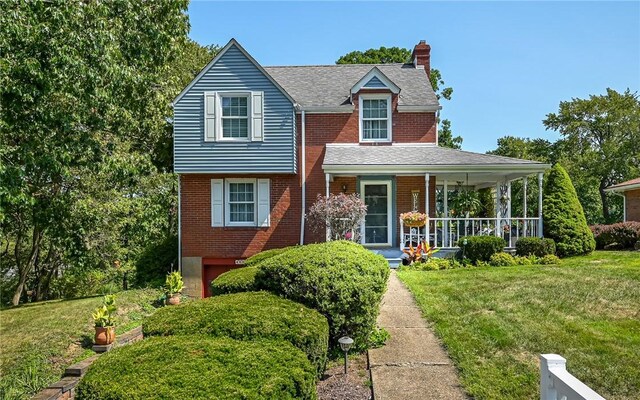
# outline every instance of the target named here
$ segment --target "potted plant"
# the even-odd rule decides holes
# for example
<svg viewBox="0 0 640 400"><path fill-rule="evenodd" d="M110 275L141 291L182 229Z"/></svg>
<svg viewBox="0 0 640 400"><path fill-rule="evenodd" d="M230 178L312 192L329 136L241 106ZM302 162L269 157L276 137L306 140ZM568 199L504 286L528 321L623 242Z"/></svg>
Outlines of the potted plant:
<svg viewBox="0 0 640 400"><path fill-rule="evenodd" d="M176 271L169 274L167 276L165 285L167 297L167 303L171 305L176 305L180 303L180 294L184 286L183 280L179 272Z"/></svg>
<svg viewBox="0 0 640 400"><path fill-rule="evenodd" d="M96 345L107 345L113 343L115 339L115 320L114 315L116 310L115 299L115 295L106 295L103 301L103 305L95 310L92 315L94 320L95 332L94 341Z"/></svg>

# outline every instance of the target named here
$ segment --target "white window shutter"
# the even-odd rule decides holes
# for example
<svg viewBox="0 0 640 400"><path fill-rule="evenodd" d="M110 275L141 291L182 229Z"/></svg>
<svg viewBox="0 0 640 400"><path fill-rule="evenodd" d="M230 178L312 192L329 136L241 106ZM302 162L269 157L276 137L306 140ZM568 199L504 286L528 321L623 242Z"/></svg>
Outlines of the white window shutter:
<svg viewBox="0 0 640 400"><path fill-rule="evenodd" d="M224 226L224 202L223 189L224 185L223 183L223 179L211 179L211 223L212 227L220 227Z"/></svg>
<svg viewBox="0 0 640 400"><path fill-rule="evenodd" d="M216 141L216 92L204 92L204 141Z"/></svg>
<svg viewBox="0 0 640 400"><path fill-rule="evenodd" d="M263 141L263 132L264 120L263 105L264 93L261 91L255 91L251 93L252 102L251 105L252 127L251 125L252 133L252 141Z"/></svg>
<svg viewBox="0 0 640 400"><path fill-rule="evenodd" d="M270 179L258 179L257 182L257 225L260 227L270 227Z"/></svg>

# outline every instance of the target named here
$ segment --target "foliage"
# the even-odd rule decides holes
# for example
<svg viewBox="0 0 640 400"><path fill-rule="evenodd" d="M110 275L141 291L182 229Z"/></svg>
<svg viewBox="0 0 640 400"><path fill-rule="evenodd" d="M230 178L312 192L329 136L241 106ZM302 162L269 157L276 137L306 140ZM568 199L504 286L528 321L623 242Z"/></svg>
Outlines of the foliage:
<svg viewBox="0 0 640 400"><path fill-rule="evenodd" d="M294 302L265 292L249 292L217 296L173 307L162 308L146 319L143 325L144 336L191 335L202 335L231 338L246 341L259 339L286 340L304 352L319 374L324 371L327 357L329 327L326 318L316 311Z"/></svg>
<svg viewBox="0 0 640 400"><path fill-rule="evenodd" d="M631 252L597 252L591 255L562 259L558 266L482 268L427 273L408 270L399 271L398 277L409 287L429 324L444 343L460 374L461 384L470 396L477 399L502 399L525 400L536 396L539 385L539 353L547 351L559 354L571 361L571 373L608 399L628 400L635 399L640 391L640 365L636 361L640 352L640 323L637 312L640 301L640 256Z"/></svg>
<svg viewBox="0 0 640 400"><path fill-rule="evenodd" d="M390 333L384 328L377 327L374 328L369 336L369 348L373 349L383 347L385 344L391 337Z"/></svg>
<svg viewBox="0 0 640 400"><path fill-rule="evenodd" d="M547 174L543 191L543 214L544 236L553 239L555 242L558 256L563 257L585 254L589 253L595 249L595 241L592 233L587 225L586 220L575 190L567 173L560 165L556 163Z"/></svg>
<svg viewBox="0 0 640 400"><path fill-rule="evenodd" d="M39 302L6 309L0 311L0 336L2 340L2 350L0 356L0 399L29 399L42 389L59 380L65 368L69 365L90 356L92 352L86 348L93 344L92 340L93 322L91 314L94 309L102 306L103 296L74 300ZM119 335L140 325L143 318L154 310L154 301L160 293L158 290L141 289L118 292L117 297L119 306L115 314L118 324L116 330Z"/></svg>
<svg viewBox="0 0 640 400"><path fill-rule="evenodd" d="M553 239L545 238L530 237L526 238L521 238L517 240L515 245L516 249L516 254L520 256L525 256L534 255L538 257L543 257L546 255L552 254L555 255L556 249L555 243Z"/></svg>
<svg viewBox="0 0 640 400"><path fill-rule="evenodd" d="M420 263L415 263L408 265L404 265L400 266L399 270L406 270L429 271L445 270L449 269L464 268L468 266L468 265L458 261L454 258L435 258L435 257L426 260Z"/></svg>
<svg viewBox="0 0 640 400"><path fill-rule="evenodd" d="M105 295L103 299L103 303L101 307L97 308L92 314L93 319L95 327L111 327L115 326L115 315L117 308L115 302L115 295Z"/></svg>
<svg viewBox="0 0 640 400"><path fill-rule="evenodd" d="M416 211L411 211L400 214L400 218L403 222L405 226L412 227L420 227L425 225L428 219L428 217L425 213L421 213Z"/></svg>
<svg viewBox="0 0 640 400"><path fill-rule="evenodd" d="M281 248L266 250L256 254L248 258L245 262L244 267L251 267L259 265L263 261L267 259L275 256L283 252L287 251L290 247Z"/></svg>
<svg viewBox="0 0 640 400"><path fill-rule="evenodd" d="M462 238L458 241L458 245L463 253L463 257L468 259L473 263L480 261L488 262L493 254L502 252L507 243L503 238L494 236L471 236ZM466 245L464 243L466 239Z"/></svg>
<svg viewBox="0 0 640 400"><path fill-rule="evenodd" d="M76 388L76 399L81 400L110 399L114 400L158 398L167 399L295 399L316 399L315 376L313 368L301 351L284 341L238 341L227 338L216 338L193 336L174 336L149 338L106 353L96 360Z"/></svg>
<svg viewBox="0 0 640 400"><path fill-rule="evenodd" d="M423 241L415 248L413 247L413 243L409 243L409 249L403 249L403 253L407 254L407 258L403 258L403 265L412 264L416 262L425 262L429 260L432 256L440 250L431 246L424 241Z"/></svg>
<svg viewBox="0 0 640 400"><path fill-rule="evenodd" d="M502 252L492 254L489 260L489 264L492 266L509 266L516 265L516 261L512 255L508 253Z"/></svg>
<svg viewBox="0 0 640 400"><path fill-rule="evenodd" d="M135 276L136 278L135 282L139 286L161 287L167 274L173 269L173 267L178 265L178 241L177 236L169 235L164 240L156 242L150 243L137 258L135 266L136 272Z"/></svg>
<svg viewBox="0 0 640 400"><path fill-rule="evenodd" d="M482 206L477 191L466 188L463 187L463 182L458 182L454 191L448 194L449 209L450 213L453 217L466 217L467 215L473 217L477 215Z"/></svg>
<svg viewBox="0 0 640 400"><path fill-rule="evenodd" d="M558 257L554 254L548 254L539 259L538 263L542 265L556 265L560 263L560 258Z"/></svg>
<svg viewBox="0 0 640 400"><path fill-rule="evenodd" d="M15 304L24 299L24 290L35 291L37 301L60 295L53 290L56 280L69 274L83 275L88 270L106 270L117 261L129 268L147 248L161 242L176 231L176 178L171 171L171 100L210 58L217 48L204 48L188 39L187 1L137 2L51 2L37 1L7 3L0 15L0 46L3 50L1 97L4 111L0 114L0 182L0 217L2 244L0 273L12 277L10 286L2 286L4 300L12 292L11 302Z"/></svg>
<svg viewBox="0 0 640 400"><path fill-rule="evenodd" d="M611 214L611 194L605 193L605 188L618 182L637 177L640 173L640 100L637 93L633 93L628 89L622 93L608 88L605 95L592 95L587 99L574 98L570 101L560 102L558 113L550 113L543 122L546 128L557 131L562 135L561 146L564 147L566 156L561 161L569 166L572 175L581 171L591 183L590 187L597 190L601 207L601 214L604 222L612 222L620 217L619 213Z"/></svg>
<svg viewBox="0 0 640 400"><path fill-rule="evenodd" d="M166 276L165 287L165 291L170 295L176 294L181 292L184 286L184 283L181 275L179 271L175 271L170 273Z"/></svg>
<svg viewBox="0 0 640 400"><path fill-rule="evenodd" d="M590 227L591 231L593 232L597 249L604 249L614 246L620 249L632 249L637 241L640 241L640 222L630 221L629 222L625 222L608 225L595 225Z"/></svg>
<svg viewBox="0 0 640 400"><path fill-rule="evenodd" d="M375 325L381 299L385 291L389 272L388 263L382 256L375 254L356 243L345 241L329 242L295 247L286 252L262 262L256 278L262 288L315 309L328 318L330 329L330 342L332 347L337 347L337 338L347 335L355 339L354 348L362 350L367 347L369 335Z"/></svg>
<svg viewBox="0 0 640 400"><path fill-rule="evenodd" d="M224 294L257 291L256 275L258 271L258 266L251 266L249 267L245 267L233 269L220 275L211 282L211 292L213 296Z"/></svg>
<svg viewBox="0 0 640 400"><path fill-rule="evenodd" d="M348 194L340 193L338 194L330 194L329 197L318 195L316 202L310 208L306 217L313 231L324 233L328 227L330 236L333 240L348 240L359 241L360 227L366 215L367 207L362 199L356 194Z"/></svg>
<svg viewBox="0 0 640 400"><path fill-rule="evenodd" d="M462 147L463 138L460 136L453 136L451 125L451 121L447 119L443 119L440 124L438 131L438 146L456 149L461 149Z"/></svg>

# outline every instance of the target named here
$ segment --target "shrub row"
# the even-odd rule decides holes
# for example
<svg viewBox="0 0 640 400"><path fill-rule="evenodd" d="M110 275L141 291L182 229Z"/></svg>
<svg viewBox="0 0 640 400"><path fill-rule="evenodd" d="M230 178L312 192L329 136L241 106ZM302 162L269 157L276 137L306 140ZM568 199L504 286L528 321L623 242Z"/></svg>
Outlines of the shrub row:
<svg viewBox="0 0 640 400"><path fill-rule="evenodd" d="M502 238L495 236L472 236L462 238L458 241L458 245L462 252L464 257L468 259L473 263L480 261L488 262L493 254L502 252L507 242Z"/></svg>
<svg viewBox="0 0 640 400"><path fill-rule="evenodd" d="M516 249L516 254L519 256L530 256L543 257L547 255L555 255L556 251L555 243L553 239L545 238L529 237L527 238L522 238L518 239L515 245Z"/></svg>
<svg viewBox="0 0 640 400"><path fill-rule="evenodd" d="M492 255L489 261L489 265L494 266L504 266L527 265L533 265L537 264L544 265L549 265L558 264L561 260L553 254L547 254L541 257L538 257L534 255L524 256L517 256L515 257L508 253L502 252Z"/></svg>
<svg viewBox="0 0 640 400"><path fill-rule="evenodd" d="M230 270L220 275L211 282L211 291L214 296L224 294L254 291L258 290L255 278L258 271L258 268L254 266L249 266Z"/></svg>
<svg viewBox="0 0 640 400"><path fill-rule="evenodd" d="M347 241L335 241L289 248L284 252L260 262L256 279L258 287L316 309L328 319L330 330L330 345L337 348L337 339L345 334L353 337L356 349L366 349L369 335L374 329L380 303L386 288L386 283L390 272L387 261L381 256L375 254L358 244Z"/></svg>
<svg viewBox="0 0 640 400"><path fill-rule="evenodd" d="M216 337L227 337L239 340L254 340L259 339L286 340L304 352L315 368L318 375L324 371L328 347L329 327L326 318L316 311L294 302L265 292L249 292L217 296L172 307L168 307L158 310L143 322L143 332L145 336L192 335L204 335Z"/></svg>
<svg viewBox="0 0 640 400"><path fill-rule="evenodd" d="M227 338L215 338L203 336L152 337L108 352L94 362L76 388L76 400L187 399L316 399L316 372L308 361L304 353L285 341L238 341Z"/></svg>
<svg viewBox="0 0 640 400"><path fill-rule="evenodd" d="M590 227L590 228L594 235L597 249L633 249L636 244L640 241L640 222L624 222L608 225L595 225Z"/></svg>

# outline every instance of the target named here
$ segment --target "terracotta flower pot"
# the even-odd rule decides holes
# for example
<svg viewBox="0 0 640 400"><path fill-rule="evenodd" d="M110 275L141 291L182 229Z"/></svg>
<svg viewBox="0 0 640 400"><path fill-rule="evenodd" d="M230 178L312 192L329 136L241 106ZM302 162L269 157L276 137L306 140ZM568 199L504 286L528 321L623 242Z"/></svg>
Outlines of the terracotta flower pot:
<svg viewBox="0 0 640 400"><path fill-rule="evenodd" d="M110 326L108 327L95 327L95 336L94 341L96 345L107 345L113 343L115 339L115 327Z"/></svg>
<svg viewBox="0 0 640 400"><path fill-rule="evenodd" d="M175 294L168 295L167 298L167 303L170 305L176 305L180 304L180 294L178 293L173 293Z"/></svg>

